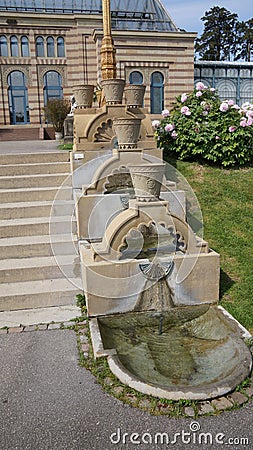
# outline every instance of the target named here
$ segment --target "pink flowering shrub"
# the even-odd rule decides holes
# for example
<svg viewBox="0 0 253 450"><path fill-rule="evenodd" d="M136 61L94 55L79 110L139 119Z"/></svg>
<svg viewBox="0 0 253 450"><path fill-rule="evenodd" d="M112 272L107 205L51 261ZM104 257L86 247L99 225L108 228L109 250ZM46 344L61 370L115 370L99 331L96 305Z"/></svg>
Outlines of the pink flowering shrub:
<svg viewBox="0 0 253 450"><path fill-rule="evenodd" d="M180 159L186 159L194 161L213 163L226 167L233 166L244 165L253 161L253 104L245 103L241 107L235 104L233 100L229 100L221 101L213 88L209 88L199 81L196 86L193 92L183 94L176 99L176 103L171 111L165 110L167 114L163 114L161 121L155 124L155 135L158 146L164 149L165 153L176 156Z"/></svg>

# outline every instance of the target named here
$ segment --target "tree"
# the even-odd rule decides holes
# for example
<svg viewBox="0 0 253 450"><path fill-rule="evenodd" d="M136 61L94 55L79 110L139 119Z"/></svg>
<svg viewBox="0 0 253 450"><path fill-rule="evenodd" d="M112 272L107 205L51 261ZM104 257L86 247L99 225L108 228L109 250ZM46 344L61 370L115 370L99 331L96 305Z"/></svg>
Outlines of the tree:
<svg viewBox="0 0 253 450"><path fill-rule="evenodd" d="M231 56L231 49L235 49L236 37L236 31L238 24L238 16L236 13L232 13L223 7L215 6L205 13L205 15L201 19L204 23L204 31L200 38L196 39L196 51L202 60L210 60L215 61L230 60Z"/></svg>
<svg viewBox="0 0 253 450"><path fill-rule="evenodd" d="M56 132L62 132L65 118L70 111L70 103L68 100L64 99L51 99L53 100L49 100L47 104L44 108L44 112L45 118L48 123L52 124Z"/></svg>
<svg viewBox="0 0 253 450"><path fill-rule="evenodd" d="M253 52L253 17L246 22L242 22L241 24L242 28L241 47L240 52L238 59L243 59L246 61L250 61L252 60Z"/></svg>

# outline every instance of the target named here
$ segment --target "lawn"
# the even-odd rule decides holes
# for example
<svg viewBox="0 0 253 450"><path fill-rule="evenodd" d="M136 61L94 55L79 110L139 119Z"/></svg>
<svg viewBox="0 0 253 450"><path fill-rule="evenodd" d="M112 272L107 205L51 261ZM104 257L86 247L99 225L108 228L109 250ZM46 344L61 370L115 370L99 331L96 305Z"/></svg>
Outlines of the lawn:
<svg viewBox="0 0 253 450"><path fill-rule="evenodd" d="M175 165L178 171L186 178L196 195L202 211L204 223L204 239L208 241L210 246L221 255L220 303L238 320L250 331L253 332L253 210L253 167L229 170L192 163L177 161Z"/></svg>

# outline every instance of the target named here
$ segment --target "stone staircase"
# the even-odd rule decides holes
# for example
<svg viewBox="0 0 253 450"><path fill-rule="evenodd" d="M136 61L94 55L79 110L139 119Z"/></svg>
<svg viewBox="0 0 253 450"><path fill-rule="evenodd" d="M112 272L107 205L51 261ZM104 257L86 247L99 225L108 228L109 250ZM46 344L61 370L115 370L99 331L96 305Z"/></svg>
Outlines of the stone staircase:
<svg viewBox="0 0 253 450"><path fill-rule="evenodd" d="M68 152L0 154L0 311L48 307L66 305L72 305L76 303L76 295L81 292L80 268L76 234L76 223L74 215L74 203L72 199L72 191L69 156Z"/></svg>

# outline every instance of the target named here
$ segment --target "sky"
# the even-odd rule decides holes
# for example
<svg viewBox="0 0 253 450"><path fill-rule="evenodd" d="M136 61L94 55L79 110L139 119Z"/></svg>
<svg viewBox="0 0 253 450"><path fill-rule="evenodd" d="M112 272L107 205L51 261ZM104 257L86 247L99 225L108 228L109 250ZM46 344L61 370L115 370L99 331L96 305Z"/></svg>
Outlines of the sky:
<svg viewBox="0 0 253 450"><path fill-rule="evenodd" d="M222 1L196 0L161 0L163 4L178 27L184 29L189 32L198 32L200 36L203 32L204 24L201 19L208 10L215 6L223 7L232 13L237 13L240 21L245 21L253 17L253 0L226 0Z"/></svg>

